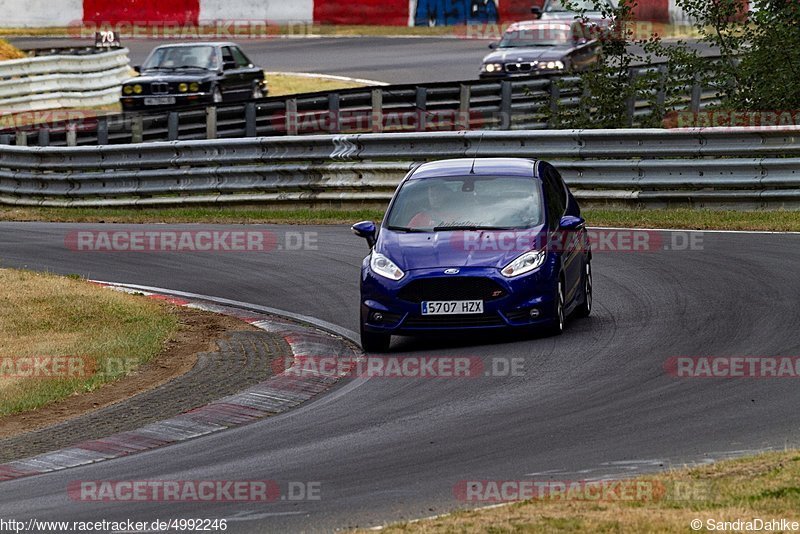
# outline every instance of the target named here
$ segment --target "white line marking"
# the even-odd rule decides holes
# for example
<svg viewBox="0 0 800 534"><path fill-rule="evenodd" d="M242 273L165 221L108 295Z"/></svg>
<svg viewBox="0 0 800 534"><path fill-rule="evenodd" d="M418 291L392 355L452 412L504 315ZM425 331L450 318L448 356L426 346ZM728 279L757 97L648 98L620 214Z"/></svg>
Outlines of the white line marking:
<svg viewBox="0 0 800 534"><path fill-rule="evenodd" d="M374 80L324 74L314 73L295 72L281 71L265 71L264 75L277 75L294 76L306 78L318 78L356 83L367 85L380 86L386 86L391 85L388 83Z"/></svg>
<svg viewBox="0 0 800 534"><path fill-rule="evenodd" d="M800 235L800 232L794 231L781 231L731 230L697 229L667 228L651 228L629 227L616 227L594 226L588 226L589 229L608 230L638 230L647 231L670 232L687 232L714 233L749 234L785 235ZM798 215L800 218L800 211Z"/></svg>

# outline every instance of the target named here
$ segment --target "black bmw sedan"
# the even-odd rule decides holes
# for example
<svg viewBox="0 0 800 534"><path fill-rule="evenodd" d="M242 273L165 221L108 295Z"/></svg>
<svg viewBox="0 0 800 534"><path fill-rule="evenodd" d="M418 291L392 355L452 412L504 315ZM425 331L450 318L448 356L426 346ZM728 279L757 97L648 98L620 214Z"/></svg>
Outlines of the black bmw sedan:
<svg viewBox="0 0 800 534"><path fill-rule="evenodd" d="M536 20L513 24L507 29L499 43L493 43L490 47L495 50L484 58L480 74L480 78L503 78L521 76L529 76L538 72L548 72L553 73L585 70L600 60L602 52L601 43L577 22L553 22Z"/></svg>
<svg viewBox="0 0 800 534"><path fill-rule="evenodd" d="M236 44L227 42L198 43L166 45L155 48L139 69L140 76L127 80L122 87L121 103L124 110L140 110L245 100L264 97L268 92L262 69L252 63Z"/></svg>

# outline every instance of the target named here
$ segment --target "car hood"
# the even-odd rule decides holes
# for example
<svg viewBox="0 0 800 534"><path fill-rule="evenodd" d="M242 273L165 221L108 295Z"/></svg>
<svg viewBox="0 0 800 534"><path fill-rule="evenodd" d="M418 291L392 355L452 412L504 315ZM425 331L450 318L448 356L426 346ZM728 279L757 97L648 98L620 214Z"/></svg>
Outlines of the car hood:
<svg viewBox="0 0 800 534"><path fill-rule="evenodd" d="M534 248L537 243L543 243L547 236L543 225L525 230L493 231L449 231L426 233L405 233L382 229L375 250L393 260L404 271L423 269L462 267L489 267L502 268L520 255Z"/></svg>
<svg viewBox="0 0 800 534"><path fill-rule="evenodd" d="M499 49L485 57L483 63L492 63L545 61L561 60L572 47L566 46L521 47L507 48Z"/></svg>
<svg viewBox="0 0 800 534"><path fill-rule="evenodd" d="M140 76L127 80L127 82L147 83L156 82L167 82L206 81L213 78L217 75L208 71L196 71L185 70L178 72L154 71L146 71Z"/></svg>

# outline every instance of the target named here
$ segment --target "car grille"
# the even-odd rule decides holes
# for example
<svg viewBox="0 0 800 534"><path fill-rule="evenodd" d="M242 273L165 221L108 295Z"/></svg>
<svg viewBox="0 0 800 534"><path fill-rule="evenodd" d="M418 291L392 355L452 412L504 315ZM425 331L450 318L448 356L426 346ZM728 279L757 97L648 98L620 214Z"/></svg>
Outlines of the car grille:
<svg viewBox="0 0 800 534"><path fill-rule="evenodd" d="M406 301L417 303L425 301L458 300L478 300L491 301L506 297L506 291L496 282L488 278L480 277L438 277L434 278L423 278L412 281L398 292L399 298Z"/></svg>
<svg viewBox="0 0 800 534"><path fill-rule="evenodd" d="M471 315L465 315L455 316L451 315L435 316L409 316L402 326L409 327L435 327L450 328L488 326L501 326L506 324L498 314Z"/></svg>
<svg viewBox="0 0 800 534"><path fill-rule="evenodd" d="M534 71L534 64L527 62L522 62L520 63L509 63L505 65L506 72L510 73L529 72Z"/></svg>
<svg viewBox="0 0 800 534"><path fill-rule="evenodd" d="M150 86L151 94L156 95L164 95L169 93L169 84L165 82L153 82Z"/></svg>

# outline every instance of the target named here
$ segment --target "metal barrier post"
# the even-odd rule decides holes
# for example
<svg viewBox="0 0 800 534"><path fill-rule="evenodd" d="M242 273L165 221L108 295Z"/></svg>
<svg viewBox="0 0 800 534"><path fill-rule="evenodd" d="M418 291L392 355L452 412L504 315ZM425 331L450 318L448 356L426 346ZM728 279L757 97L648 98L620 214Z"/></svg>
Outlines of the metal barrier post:
<svg viewBox="0 0 800 534"><path fill-rule="evenodd" d="M245 137L257 137L257 115L256 104L253 102L248 102L245 107Z"/></svg>
<svg viewBox="0 0 800 534"><path fill-rule="evenodd" d="M372 110L371 117L371 131L375 133L379 133L383 132L383 89L373 89L371 92L371 106Z"/></svg>
<svg viewBox="0 0 800 534"><path fill-rule="evenodd" d="M77 146L77 129L75 123L71 123L67 125L66 134L66 143L68 147L72 147Z"/></svg>
<svg viewBox="0 0 800 534"><path fill-rule="evenodd" d="M454 130L460 126L460 128L466 130L470 129L471 124L470 115L471 86L462 83L460 86L459 113L458 119L454 124Z"/></svg>
<svg viewBox="0 0 800 534"><path fill-rule="evenodd" d="M425 131L427 127L427 89L423 87L417 87L416 90L415 105L418 119L417 122L417 131Z"/></svg>
<svg viewBox="0 0 800 534"><path fill-rule="evenodd" d="M506 130L510 130L512 125L512 109L513 87L510 81L506 80L501 80L501 98L500 109L501 117L500 129Z"/></svg>
<svg viewBox="0 0 800 534"><path fill-rule="evenodd" d="M97 125L97 145L107 145L109 141L108 126L108 119L105 117L99 117Z"/></svg>
<svg viewBox="0 0 800 534"><path fill-rule="evenodd" d="M133 117L131 125L131 143L139 143L143 142L143 119L140 115L136 115L138 116Z"/></svg>
<svg viewBox="0 0 800 534"><path fill-rule="evenodd" d="M298 131L297 103L296 99L292 98L286 100L285 109L285 127L287 135L297 135Z"/></svg>
<svg viewBox="0 0 800 534"><path fill-rule="evenodd" d="M217 110L215 106L206 107L206 139L217 139Z"/></svg>
<svg viewBox="0 0 800 534"><path fill-rule="evenodd" d="M178 140L179 136L179 116L177 112L171 111L168 115L168 121L167 119L168 129L168 140L173 141Z"/></svg>
<svg viewBox="0 0 800 534"><path fill-rule="evenodd" d="M17 130L16 133L15 142L16 146L27 146L27 132L26 132L22 130Z"/></svg>
<svg viewBox="0 0 800 534"><path fill-rule="evenodd" d="M38 146L49 146L50 142L50 134L49 129L43 128L38 131Z"/></svg>
<svg viewBox="0 0 800 534"><path fill-rule="evenodd" d="M328 95L328 111L329 133L340 133L340 98L338 93L333 92Z"/></svg>
<svg viewBox="0 0 800 534"><path fill-rule="evenodd" d="M549 84L549 113L548 124L550 128L556 128L559 121L558 118L559 109L560 89L555 80L550 79Z"/></svg>

